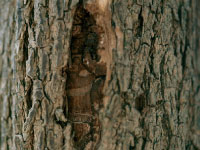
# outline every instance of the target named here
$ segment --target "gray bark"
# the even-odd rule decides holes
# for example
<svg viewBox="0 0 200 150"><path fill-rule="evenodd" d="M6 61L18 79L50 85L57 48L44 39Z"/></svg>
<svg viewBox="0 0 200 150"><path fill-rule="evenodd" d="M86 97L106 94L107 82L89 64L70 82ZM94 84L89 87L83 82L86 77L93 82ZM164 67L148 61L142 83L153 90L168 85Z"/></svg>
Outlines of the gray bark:
<svg viewBox="0 0 200 150"><path fill-rule="evenodd" d="M79 4L78 0L1 0L0 5L0 115L0 136L0 149L5 150L73 150L77 149L122 150L196 150L200 149L200 31L200 12L199 8L200 4L199 0L83 0L83 8L94 18L96 25L94 29L96 34L100 37L98 44L102 42L103 50L96 49L100 54L101 60L106 66L106 79L100 84L104 86L102 91L99 85L92 84L93 95L99 96L95 92L103 93L103 98L99 98L102 105L95 114L100 123L101 132L99 140L95 147L91 137L83 147L78 147L74 137L76 133L74 127L73 116L69 117L70 98L68 93L71 89L67 88L69 81L73 81L69 75L69 67L73 65L72 37L74 26L74 17ZM95 74L98 67L92 60L94 68L91 72ZM95 96L91 96L90 101L96 101Z"/></svg>

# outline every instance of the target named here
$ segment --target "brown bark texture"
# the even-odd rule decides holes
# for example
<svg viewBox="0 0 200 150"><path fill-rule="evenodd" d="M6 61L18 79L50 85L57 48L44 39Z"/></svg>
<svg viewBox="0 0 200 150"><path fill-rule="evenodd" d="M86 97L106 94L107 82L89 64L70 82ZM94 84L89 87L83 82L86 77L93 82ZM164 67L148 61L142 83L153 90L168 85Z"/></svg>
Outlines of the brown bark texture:
<svg viewBox="0 0 200 150"><path fill-rule="evenodd" d="M200 0L194 0L0 0L0 118L0 150L7 150L200 150L200 24Z"/></svg>

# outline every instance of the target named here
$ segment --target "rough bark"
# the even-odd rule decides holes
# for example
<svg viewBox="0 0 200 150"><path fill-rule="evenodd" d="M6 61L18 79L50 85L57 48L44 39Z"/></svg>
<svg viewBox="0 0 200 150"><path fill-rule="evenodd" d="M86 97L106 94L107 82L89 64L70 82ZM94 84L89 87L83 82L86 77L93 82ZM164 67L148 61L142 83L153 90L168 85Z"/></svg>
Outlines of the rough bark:
<svg viewBox="0 0 200 150"><path fill-rule="evenodd" d="M1 116L0 123L0 149L4 150L7 149L12 149L12 145L13 127L14 126L12 118L12 110L14 97L12 96L15 94L14 87L15 89L13 82L14 82L13 78L14 68L14 52L15 30L15 24L16 26L15 17L15 10L16 5L15 1L11 0L12 1L6 1L2 0L4 1L0 1L0 34L1 32L0 39L0 118Z"/></svg>
<svg viewBox="0 0 200 150"><path fill-rule="evenodd" d="M65 0L61 1L53 0L0 0L0 6L0 112L1 142L0 146L2 150L40 150L66 150L85 149L90 150L94 149L105 150L154 150L167 149L171 150L195 150L200 149L200 69L200 20L199 0L111 0Z"/></svg>

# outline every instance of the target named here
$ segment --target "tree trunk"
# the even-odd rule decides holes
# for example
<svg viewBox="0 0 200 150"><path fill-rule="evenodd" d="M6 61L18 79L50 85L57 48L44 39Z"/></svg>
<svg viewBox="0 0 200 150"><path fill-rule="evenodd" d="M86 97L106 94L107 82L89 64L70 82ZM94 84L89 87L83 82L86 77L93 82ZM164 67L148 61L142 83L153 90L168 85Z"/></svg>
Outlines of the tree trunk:
<svg viewBox="0 0 200 150"><path fill-rule="evenodd" d="M0 136L0 146L2 150L84 150L172 150L200 150L200 68L197 64L200 64L200 12L199 8L200 4L199 0L91 0L0 0L0 7L0 111Z"/></svg>

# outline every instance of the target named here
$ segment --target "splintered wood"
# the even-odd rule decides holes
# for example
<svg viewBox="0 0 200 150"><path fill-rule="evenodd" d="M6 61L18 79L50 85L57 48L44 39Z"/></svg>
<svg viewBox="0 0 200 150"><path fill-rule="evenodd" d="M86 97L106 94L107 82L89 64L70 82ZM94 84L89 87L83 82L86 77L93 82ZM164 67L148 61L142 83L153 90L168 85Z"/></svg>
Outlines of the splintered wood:
<svg viewBox="0 0 200 150"><path fill-rule="evenodd" d="M74 143L77 149L83 149L87 147L87 149L97 149L99 141L101 136L100 132L101 128L101 124L98 117L98 112L102 105L102 101L103 95L102 90L104 85L106 73L106 64L100 61L101 57L99 54L100 49L101 51L105 48L102 45L102 38L104 34L103 28L96 24L95 18L85 9L84 9L82 4L79 4L77 8L74 16L74 20L72 29L71 48L71 63L69 67L68 74L67 90L68 104L68 118L72 123L74 135Z"/></svg>

